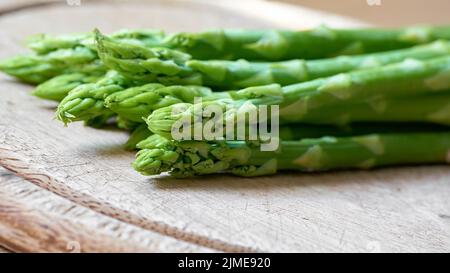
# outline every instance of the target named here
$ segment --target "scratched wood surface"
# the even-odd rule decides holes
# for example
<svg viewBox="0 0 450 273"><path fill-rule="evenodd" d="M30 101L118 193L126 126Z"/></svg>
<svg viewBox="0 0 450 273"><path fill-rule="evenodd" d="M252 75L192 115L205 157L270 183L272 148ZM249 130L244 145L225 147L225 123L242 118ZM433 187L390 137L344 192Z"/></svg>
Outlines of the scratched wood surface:
<svg viewBox="0 0 450 273"><path fill-rule="evenodd" d="M135 173L130 165L134 157L133 153L123 151L121 146L128 137L125 133L112 130L97 130L73 123L67 128L53 118L53 103L42 101L29 95L31 88L2 75L0 83L0 164L23 179L10 186L0 187L5 196L3 204L34 209L33 219L44 220L55 216L61 226L77 225L117 239L110 249L104 245L99 251L114 251L124 247L151 250L153 245L143 243L142 238L160 236L170 247L164 248L182 251L334 251L342 252L381 251L426 251L441 252L450 250L450 168L443 166L386 169L368 172L364 171L320 174L288 174L254 179L217 176L183 180L176 180L164 175L147 178ZM132 3L108 5L97 3L84 5L80 7L50 6L25 10L0 17L0 58L23 51L20 42L27 34L46 31L59 32L88 30L96 26L108 31L123 27L158 27L170 30L196 30L212 27L298 27L324 22L330 24L354 26L358 22L301 9L297 10L297 17L314 19L292 21L270 20L252 13L246 17L246 7L235 11L221 2L216 7L194 2L172 2L168 5L152 2L145 5ZM100 228L99 219L106 219L124 227L122 237ZM87 217L74 217L70 209L54 209L64 203L63 207L76 206ZM1 226L11 226L12 221L7 214L0 217ZM197 11L194 19L190 9ZM74 234L64 234L66 239Z"/></svg>
<svg viewBox="0 0 450 273"><path fill-rule="evenodd" d="M10 251L2 247L0 247L0 254L5 253L10 253Z"/></svg>
<svg viewBox="0 0 450 273"><path fill-rule="evenodd" d="M12 251L29 252L131 252L212 252L213 250L187 243L121 222L115 219L93 211L83 206L68 200L27 181L11 172L0 167L0 243Z"/></svg>

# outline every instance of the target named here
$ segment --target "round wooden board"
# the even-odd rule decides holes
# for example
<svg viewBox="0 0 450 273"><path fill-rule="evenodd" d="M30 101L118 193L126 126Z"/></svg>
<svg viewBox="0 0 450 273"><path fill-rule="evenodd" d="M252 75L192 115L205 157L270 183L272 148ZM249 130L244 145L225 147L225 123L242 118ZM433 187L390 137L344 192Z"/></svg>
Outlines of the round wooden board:
<svg viewBox="0 0 450 273"><path fill-rule="evenodd" d="M68 252L72 253L83 252L210 252L214 250L188 243L125 223L96 212L44 189L0 167L0 243L10 250L24 252Z"/></svg>
<svg viewBox="0 0 450 273"><path fill-rule="evenodd" d="M165 175L149 178L140 176L130 166L134 155L120 148L128 136L122 132L87 128L79 124L72 124L67 128L53 118L53 103L42 101L29 95L30 87L18 83L2 75L0 81L0 164L27 181L9 176L0 176L0 230L0 243L11 249L23 251L64 251L67 241L78 241L82 250L91 251L351 251L450 251L450 202L450 169L444 166L388 169L366 172L343 172L312 175L308 174L288 174L253 179L224 176L203 177L198 179L176 180ZM247 4L232 6L220 1L215 4L207 4L195 1L131 3L82 1L82 6L49 5L22 10L0 16L0 59L23 51L22 41L27 35L38 32L58 33L90 30L97 27L107 32L128 27L150 27L168 30L198 30L217 27L263 28L274 27L307 27L320 22L341 26L355 26L357 22L304 9L289 9L291 13L282 14L287 18L308 18L297 21L276 19L268 12L287 7L265 2L249 11ZM46 232L52 228L58 228L59 243L54 245L45 240ZM59 224L33 232L34 223L53 220ZM13 233L30 235L30 240L20 241ZM103 244L95 244L98 235L105 239ZM28 224L18 229L17 221Z"/></svg>

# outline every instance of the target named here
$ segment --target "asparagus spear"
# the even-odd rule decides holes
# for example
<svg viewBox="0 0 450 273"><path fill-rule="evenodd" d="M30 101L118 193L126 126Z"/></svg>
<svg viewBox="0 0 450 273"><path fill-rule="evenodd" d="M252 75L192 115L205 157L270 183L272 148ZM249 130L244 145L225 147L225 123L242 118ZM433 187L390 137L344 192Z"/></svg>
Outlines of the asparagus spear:
<svg viewBox="0 0 450 273"><path fill-rule="evenodd" d="M316 59L342 55L359 54L377 52L410 47L414 45L426 43L439 39L450 39L450 28L446 26L438 27L415 27L399 29L332 29L325 26L320 26L314 29L303 31L275 30L214 30L198 33L176 33L168 36L159 46L180 50L189 54L195 59L203 60L214 59L224 59L231 60L241 59L267 61L277 61L293 59Z"/></svg>
<svg viewBox="0 0 450 273"><path fill-rule="evenodd" d="M36 53L21 55L0 62L0 70L24 82L34 84L39 84L55 76L63 74L76 72L99 75L106 73L106 69L98 57L97 52L92 33L86 34L77 34L56 36L46 35L38 35L33 37L27 45L37 52ZM122 31L112 34L112 39L121 40L131 44L135 43L143 45L150 46L156 41L160 40L162 33L157 31L147 30L135 30L131 31Z"/></svg>
<svg viewBox="0 0 450 273"><path fill-rule="evenodd" d="M96 49L94 41L94 35L91 31L87 33L76 33L59 35L43 34L38 34L30 37L27 42L27 46L38 54L48 54L49 52L61 49L73 49L79 47L87 47L95 51ZM161 44L159 43L166 36L162 31L145 29L124 29L110 35L112 39L125 40L130 42L139 43L149 46Z"/></svg>
<svg viewBox="0 0 450 273"><path fill-rule="evenodd" d="M444 132L450 129L446 126L424 123L390 123L372 122L370 123L356 123L349 125L342 126L330 125L321 125L297 123L298 124L289 124L280 126L279 131L279 138L284 141L289 140L299 140L307 138L336 137L346 137L367 135L371 134L404 133Z"/></svg>
<svg viewBox="0 0 450 273"><path fill-rule="evenodd" d="M32 94L40 98L50 100L61 101L71 90L80 85L88 83L93 83L99 80L101 76L79 73L72 73L68 74L63 74L55 77L39 85L35 89Z"/></svg>
<svg viewBox="0 0 450 273"><path fill-rule="evenodd" d="M439 39L450 39L450 27L417 27L392 30L380 29L366 29L344 30L332 29L322 26L315 29L306 31L260 31L238 30L216 30L199 33L179 33L168 35L161 32L149 30L124 31L112 37L118 40L126 40L138 44L143 44L149 47L161 47L177 49L190 54L195 59L201 60L210 59L239 59L275 61L294 59L315 59L343 55L369 53L404 48L419 44L423 44ZM79 55L79 51L87 51L97 59L96 48L92 43L93 34L79 34L59 37L43 35L35 37L28 45L39 54L34 54L15 57L0 63L0 70L28 83L37 84L62 73L75 72L86 72L95 69L88 65L93 60L86 60L83 66L77 67L72 63L59 62L55 66L48 54L58 54L69 59Z"/></svg>
<svg viewBox="0 0 450 273"><path fill-rule="evenodd" d="M430 96L425 100L430 102L421 108L415 107L420 99L412 99L406 102L395 98L405 95L414 97L414 93L429 93L450 88L450 81L445 80L450 68L450 57L443 57L422 63L417 61L408 60L402 63L389 66L354 72L333 77L319 79L281 88L277 85L272 85L243 89L239 91L219 92L213 92L206 88L191 86L187 87L181 86L166 87L156 84L151 84L132 88L109 95L105 100L106 106L115 112L131 120L138 122L155 110L178 103L193 103L194 97L202 97L204 101L208 101L223 108L238 108L245 104L281 104L280 118L284 122L341 123L360 121L390 120L395 121L426 121L426 113L431 114L439 109L444 109L447 96ZM172 111L161 110L157 113L165 113L169 116ZM176 120L158 114L161 119ZM156 117L152 117L153 125L158 122ZM445 118L438 122L448 123ZM352 107L352 112L346 107ZM324 116L324 112L331 114ZM171 131L167 128L163 131Z"/></svg>
<svg viewBox="0 0 450 273"><path fill-rule="evenodd" d="M128 141L124 147L128 150L135 149L138 142L148 137L151 133L144 121L143 117L147 116L154 109L177 102L181 99L185 101L193 101L194 96L205 96L209 99L215 99L221 97L226 94L225 92L215 93L206 88L194 86L179 86L163 87L159 89L152 89L157 84L148 84L143 86L135 87L114 93L106 98L106 106L119 116L117 124L119 128L133 131ZM305 124L292 124L285 126L281 126L279 130L280 138L284 140L298 140L304 138L308 138L326 136L342 136L359 135L371 133L430 131L444 130L447 128L428 124L382 124L372 123L370 124L355 124L351 126L329 126ZM98 117L94 117L93 120L98 120ZM192 93L186 92L187 91L192 91Z"/></svg>
<svg viewBox="0 0 450 273"><path fill-rule="evenodd" d="M95 46L93 42L91 33L74 33L70 34L54 35L41 33L29 37L26 42L27 47L34 51L36 53L40 55L44 55L49 53L55 51L62 49L73 49L79 47L87 47L93 49Z"/></svg>
<svg viewBox="0 0 450 273"><path fill-rule="evenodd" d="M84 47L81 47L73 49L60 49L45 55L27 54L29 55L20 55L0 62L0 70L10 75L15 77L24 82L32 84L39 84L55 76L63 74L76 72L80 73L84 73L92 75L100 75L105 73L106 69L99 59L96 53L89 49Z"/></svg>
<svg viewBox="0 0 450 273"><path fill-rule="evenodd" d="M365 103L345 105L338 105L330 107L323 111L311 111L307 113L300 118L292 119L290 117L286 118L283 113L283 107L280 111L280 123L292 126L293 123L297 123L313 125L331 125L343 127L356 123L376 123L385 122L385 126L390 127L389 123L413 123L420 122L446 126L450 125L450 94L438 94L433 95L413 97L406 99L395 99L383 101L383 105L374 107L383 107L383 109L375 108L369 103ZM152 132L170 139L172 138L172 131L177 121L184 120L182 121L191 120L190 124L185 125L184 130L191 130L190 136L193 138L195 134L194 130L196 122L202 122L204 125L210 118L199 116L194 112L194 108L192 104L186 104L180 103L171 106L162 108L154 111L145 121ZM224 112L223 119L224 135L226 124L232 120L236 121L235 112L232 107L227 108L227 104L222 104ZM216 100L204 103L205 110L208 105L218 105ZM175 108L188 110L182 112L178 112L174 111ZM240 109L244 109L249 105L242 104ZM245 120L248 125L252 124L249 120ZM237 131L235 122L234 132ZM227 115L227 111L232 113ZM262 123L267 121L258 121Z"/></svg>
<svg viewBox="0 0 450 273"><path fill-rule="evenodd" d="M301 122L324 123L338 123L342 124L358 121L430 121L449 125L448 111L448 98L445 91L450 90L450 57L443 57L430 60L425 62L414 60L407 60L401 63L362 71L356 71L288 86L282 88L277 84L243 89L229 95L234 99L224 99L204 102L201 108L212 107L223 109L225 118L245 107L264 105L280 105L280 121L284 123ZM170 135L172 125L178 120L190 120L194 122L201 120L208 121L195 113L193 104L178 104L171 107L161 108L153 112L147 120L152 131L166 136ZM186 110L178 113L173 112L174 107ZM426 105L421 100L422 96L426 97Z"/></svg>
<svg viewBox="0 0 450 273"><path fill-rule="evenodd" d="M224 109L236 109L245 104L281 104L280 118L283 123L300 122L338 124L361 121L430 121L448 124L448 117L444 115L442 119L433 118L433 113L446 108L447 95L437 96L425 96L423 107L417 107L418 103L422 103L422 97L415 98L414 93L427 93L434 89L438 91L450 87L450 83L445 79L449 58L431 60L420 67L420 63L412 61L407 61L401 64L348 74L343 74L337 77L350 77L355 86L339 90L339 81L335 82L336 77L321 79L281 88L275 85L248 88L239 91L215 92L203 87L187 86L178 86L166 87L159 84L149 84L111 92L105 99L102 95L98 99L99 106L103 100L107 107L121 116L135 122L140 122L155 110L181 102L193 103L195 97L202 97L204 101L209 101L208 105L215 104ZM152 129L161 134L167 134L170 130L170 124L166 120L174 121L181 116L171 117L166 115L172 114L172 108L166 110L162 109L148 119ZM333 92L343 92L354 93L356 98L365 92L367 96L356 100L335 98ZM407 101L397 98L394 93L412 95ZM311 103L322 99L329 102L329 106L316 107L321 103ZM79 114L71 113L73 120L80 120ZM158 119L162 119L165 128L160 128ZM411 69L411 62L419 68ZM434 76L430 74L430 66L434 71ZM78 112L84 114L84 118L91 117L86 113ZM337 86L333 91L332 84ZM72 99L77 98L74 92ZM88 109L93 115L92 109Z"/></svg>
<svg viewBox="0 0 450 273"><path fill-rule="evenodd" d="M109 109L105 108L103 99L109 94L122 90L127 86L131 86L135 83L126 79L114 71L110 71L104 78L95 83L80 85L70 92L60 103L57 109L56 114L57 118L66 124L73 121L82 120L87 120L111 112Z"/></svg>
<svg viewBox="0 0 450 273"><path fill-rule="evenodd" d="M434 40L450 38L450 27L446 26L434 27L413 27L398 29L332 29L325 26L320 26L314 29L303 31L275 30L213 30L196 33L178 33L168 34L155 30L123 30L111 36L116 39L125 39L138 40L151 47L163 47L180 50L189 54L195 59L205 60L212 59L241 59L274 61L294 59L315 59L347 54L359 54L392 50L430 42ZM46 35L35 36L27 45L38 53L43 53L62 48L73 48L80 45L85 46L92 46L92 33L56 36Z"/></svg>
<svg viewBox="0 0 450 273"><path fill-rule="evenodd" d="M127 150L134 150L138 147L136 146L153 134L149 131L149 130L146 124L141 124L133 130L127 142L125 143L124 148Z"/></svg>
<svg viewBox="0 0 450 273"><path fill-rule="evenodd" d="M154 132L170 138L171 126L175 121L183 118L187 115L194 115L193 101L197 97L202 97L205 109L210 104L219 105L222 109L231 111L243 105L253 98L260 96L256 92L245 94L249 89L238 92L231 91L227 92L213 92L208 88L193 86L174 86L166 87L155 84L148 84L142 86L134 87L113 93L104 99L106 107L121 116L135 122L141 122L146 121ZM429 122L450 125L450 111L449 104L450 94L446 93L418 96L413 96L407 99L395 98L384 100L375 99L351 104L337 105L327 108L325 112L321 109L308 111L300 117L295 117L293 112L288 108L281 107L279 117L282 123L287 124L294 122L300 122L314 124L328 124L343 125L358 122ZM187 112L176 115L172 115L174 107L180 107L180 103L187 108ZM252 90L261 90L261 86ZM269 94L265 90L262 95ZM201 119L195 116L193 120ZM278 96L274 92L274 99ZM155 111L155 115L149 115Z"/></svg>
<svg viewBox="0 0 450 273"><path fill-rule="evenodd" d="M257 146L237 141L231 141L215 143L189 141L177 142L170 141L158 135L151 136L138 146L145 148L138 152L133 167L139 172L145 175L153 175L169 171L173 176L184 177L217 173L230 173L240 176L252 176L269 175L284 170L307 171L307 172L357 168L363 169L392 165L449 163L450 139L450 132L430 132L421 133L375 134L352 137L326 137L314 139L305 139L298 141L281 141L279 148L276 152L262 152Z"/></svg>
<svg viewBox="0 0 450 273"><path fill-rule="evenodd" d="M120 116L135 122L144 122L143 118L148 117L151 112L160 108L183 102L194 102L194 98L199 97L205 98L205 100L213 100L225 98L230 98L230 92L214 92L208 88L200 86L165 86L153 83L144 85L133 87L120 91L111 94L105 98L105 106Z"/></svg>
<svg viewBox="0 0 450 273"><path fill-rule="evenodd" d="M430 123L450 126L450 93L438 94L411 97L407 99L399 98L384 100L381 102L373 101L344 105L338 105L330 107L325 110L312 110L305 113L299 110L300 116L294 116L293 110L287 111L281 106L278 117L281 124L290 124L299 122L308 124L345 126L349 124L361 122L383 122L392 123L399 122L410 123L417 122ZM203 111L212 105L223 110L223 120L224 132L228 122L232 120L236 120L237 113L252 106L244 101L231 101L220 100L203 102L201 111L196 112L193 104L185 103L180 103L153 111L145 121L153 133L159 134L167 138L172 138L172 131L177 121L191 121L191 123L183 128L186 130L191 130L190 136L193 137L195 124L205 124L212 119L203 115ZM249 126L253 123L247 119L245 123ZM234 131L236 131L236 125L234 125ZM261 123L267 121L258 121Z"/></svg>
<svg viewBox="0 0 450 273"><path fill-rule="evenodd" d="M355 124L343 126L322 125L304 124L291 124L280 126L279 131L279 138L284 141L289 140L299 140L307 138L319 138L327 136L332 137L342 137L359 136L371 134L402 133L433 132L447 132L449 127L425 123L355 123ZM145 123L138 126L132 133L125 147L127 150L140 149L148 149L155 148L148 143L153 143L155 137L150 131ZM162 136L158 136L157 139L163 138Z"/></svg>
<svg viewBox="0 0 450 273"><path fill-rule="evenodd" d="M34 90L33 95L45 99L60 101L74 88L86 83L92 83L97 81L100 77L96 76L79 73L73 73L71 74L64 74L51 79L41 84ZM89 116L84 119L85 125L90 127L99 128L103 127L109 123L115 114L113 111L104 109L106 110L100 112Z"/></svg>
<svg viewBox="0 0 450 273"><path fill-rule="evenodd" d="M113 123L113 118L115 115L115 113L111 111L106 111L99 115L98 115L89 119L87 119L84 121L84 125L87 126L95 128L103 128L108 125L112 125Z"/></svg>
<svg viewBox="0 0 450 273"><path fill-rule="evenodd" d="M346 124L354 122L427 122L445 125L450 125L450 93L444 93L440 94L436 94L417 96L412 96L408 98L397 98L379 101L375 100L369 100L364 103L358 104L342 105L335 107L330 107L326 112L314 110L308 112L300 119L304 122L318 124ZM285 114L283 108L280 112L281 123L287 123L298 121L298 118L292 116L289 109Z"/></svg>
<svg viewBox="0 0 450 273"><path fill-rule="evenodd" d="M408 58L425 60L450 54L450 41L440 41L429 44L406 49L355 56L342 56L334 58L307 61L298 59L281 62L269 63L260 62L212 60L202 61L193 59L188 55L183 55L173 50L149 48L108 38L97 32L96 38L100 57L108 67L115 70L132 79L149 82L158 81L165 84L182 84L186 83L214 87L220 89L234 89L274 83L286 85L333 75L343 72L385 65L402 61Z"/></svg>

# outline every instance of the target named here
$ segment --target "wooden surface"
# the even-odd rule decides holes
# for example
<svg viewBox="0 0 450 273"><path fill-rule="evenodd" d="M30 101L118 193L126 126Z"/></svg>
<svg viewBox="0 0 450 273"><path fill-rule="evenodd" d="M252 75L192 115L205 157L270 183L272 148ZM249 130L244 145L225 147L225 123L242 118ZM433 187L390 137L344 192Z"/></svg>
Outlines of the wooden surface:
<svg viewBox="0 0 450 273"><path fill-rule="evenodd" d="M27 181L0 167L0 244L11 250L25 252L151 252L210 252L214 250L200 247L196 245L187 243L124 223L115 219L95 212L68 200Z"/></svg>
<svg viewBox="0 0 450 273"><path fill-rule="evenodd" d="M2 247L0 247L0 254L7 253L9 253L12 252Z"/></svg>
<svg viewBox="0 0 450 273"><path fill-rule="evenodd" d="M125 133L112 130L97 130L73 123L67 128L54 119L53 103L42 101L29 95L31 88L0 75L0 164L22 179L2 176L0 191L0 242L10 248L22 251L64 251L65 242L71 240L87 242L87 251L131 251L135 248L144 251L334 251L341 252L386 251L441 252L450 251L450 168L443 166L408 168L394 168L367 172L363 171L320 174L288 174L254 179L217 176L183 180L175 180L165 175L149 178L140 176L130 166L135 154L123 151L121 147L128 137ZM230 8L205 6L197 3L170 4L163 6L157 1L145 5L137 4L94 4L81 7L51 6L22 11L0 17L1 45L0 58L23 51L20 42L29 33L46 31L61 32L92 29L95 25L108 32L123 27L163 27L169 30L196 30L211 27L269 27L280 24L244 15L245 11L231 13ZM39 232L30 232L37 226L33 223L45 222L54 218L61 233L53 240L43 240L54 226L46 226ZM95 249L91 247L89 235L92 230L107 239ZM332 25L336 17L320 15L317 19ZM12 232L30 235L30 240L20 241ZM169 9L176 18L189 18L184 21L176 20L166 15ZM308 17L315 17L310 10L301 10ZM195 18L191 17L192 8L198 11ZM340 18L336 24L342 24L347 20ZM348 25L356 25L355 21L348 20ZM120 9L120 17L113 12Z"/></svg>

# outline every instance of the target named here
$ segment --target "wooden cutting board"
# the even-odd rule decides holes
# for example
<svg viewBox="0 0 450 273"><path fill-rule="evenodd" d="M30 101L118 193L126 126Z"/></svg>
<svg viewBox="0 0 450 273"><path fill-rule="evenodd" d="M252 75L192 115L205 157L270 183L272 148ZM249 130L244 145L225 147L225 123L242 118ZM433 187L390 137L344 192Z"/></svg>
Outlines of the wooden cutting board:
<svg viewBox="0 0 450 273"><path fill-rule="evenodd" d="M40 100L29 95L31 88L1 74L0 82L0 165L7 169L0 172L0 245L15 251L174 251L178 252L215 251L282 251L286 252L327 251L450 251L450 168L445 166L392 168L373 171L342 172L321 174L287 174L252 179L227 176L212 176L193 179L176 180L165 175L150 177L139 176L130 166L135 154L123 150L121 146L127 139L127 133L114 130L100 130L84 127L80 124L71 124L66 128L54 118L54 103ZM238 6L230 1L218 1L214 4L195 1L114 2L81 1L81 6L58 4L26 8L0 15L0 59L23 51L22 41L27 35L39 32L58 33L76 31L88 31L95 27L107 32L127 27L145 27L192 31L216 27L267 28L294 28L309 27L322 23L334 26L355 26L363 23L306 9L258 1L240 1Z"/></svg>

